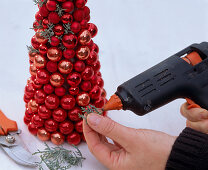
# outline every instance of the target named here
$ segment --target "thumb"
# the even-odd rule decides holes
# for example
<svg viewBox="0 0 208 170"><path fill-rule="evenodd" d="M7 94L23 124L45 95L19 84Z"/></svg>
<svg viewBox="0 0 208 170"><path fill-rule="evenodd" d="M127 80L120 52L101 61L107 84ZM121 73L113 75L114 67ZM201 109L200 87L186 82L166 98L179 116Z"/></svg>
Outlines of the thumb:
<svg viewBox="0 0 208 170"><path fill-rule="evenodd" d="M110 138L115 141L119 144L124 148L127 149L125 150L131 149L132 144L130 142L133 136L131 136L136 134L134 129L128 128L117 123L111 119L107 117L103 117L103 116L96 114L92 113L87 116L87 121L90 127L95 131L102 135Z"/></svg>

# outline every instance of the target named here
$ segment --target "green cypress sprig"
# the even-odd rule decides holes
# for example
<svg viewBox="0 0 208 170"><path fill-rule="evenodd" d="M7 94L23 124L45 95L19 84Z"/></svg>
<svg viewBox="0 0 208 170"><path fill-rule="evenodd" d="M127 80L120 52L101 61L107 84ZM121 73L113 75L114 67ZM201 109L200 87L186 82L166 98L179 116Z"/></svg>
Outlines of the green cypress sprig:
<svg viewBox="0 0 208 170"><path fill-rule="evenodd" d="M71 30L71 24L69 23L65 24L63 24L64 28L65 28L64 31L65 34L70 34L68 33L74 34Z"/></svg>
<svg viewBox="0 0 208 170"><path fill-rule="evenodd" d="M48 1L46 0L33 0L35 4L35 5L39 5L41 8L43 5L44 4Z"/></svg>
<svg viewBox="0 0 208 170"><path fill-rule="evenodd" d="M95 113L99 115L102 115L103 113L102 109L99 109L92 105L90 105L85 108L83 106L82 109L81 107L83 115L81 114L79 114L79 117L85 120L86 120L87 123L87 116L92 113Z"/></svg>
<svg viewBox="0 0 208 170"><path fill-rule="evenodd" d="M56 7L57 7L56 11L60 17L61 17L66 9L61 8L59 4L57 4Z"/></svg>
<svg viewBox="0 0 208 170"><path fill-rule="evenodd" d="M28 51L32 53L39 53L39 50L35 49L31 46L27 46Z"/></svg>
<svg viewBox="0 0 208 170"><path fill-rule="evenodd" d="M43 168L42 164L45 164L49 170L66 170L72 167L73 166L81 166L82 168L82 163L85 159L83 156L81 152L77 147L73 145L73 146L76 150L75 151L69 150L67 150L61 146L62 147L52 147L50 148L45 142L46 148L42 151L38 150L37 152L33 153L33 155L40 155L40 157L41 161L36 163L38 164L39 170L43 170Z"/></svg>
<svg viewBox="0 0 208 170"><path fill-rule="evenodd" d="M53 32L54 24L48 24L48 28L43 31L40 32L42 37L46 38L46 40L47 38L50 44L51 42L51 37L55 35L54 30Z"/></svg>

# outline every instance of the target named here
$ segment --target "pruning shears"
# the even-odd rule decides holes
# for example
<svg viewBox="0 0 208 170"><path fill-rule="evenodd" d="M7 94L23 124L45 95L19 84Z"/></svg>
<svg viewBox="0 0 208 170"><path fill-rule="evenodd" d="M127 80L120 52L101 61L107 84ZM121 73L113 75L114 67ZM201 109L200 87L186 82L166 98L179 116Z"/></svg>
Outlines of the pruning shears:
<svg viewBox="0 0 208 170"><path fill-rule="evenodd" d="M25 149L22 141L19 135L21 134L21 130L19 130L17 125L16 121L11 120L7 118L1 110L0 111L0 146L8 155L11 158L17 163L21 165L33 167L36 167L37 165L37 158L30 153L27 149Z"/></svg>

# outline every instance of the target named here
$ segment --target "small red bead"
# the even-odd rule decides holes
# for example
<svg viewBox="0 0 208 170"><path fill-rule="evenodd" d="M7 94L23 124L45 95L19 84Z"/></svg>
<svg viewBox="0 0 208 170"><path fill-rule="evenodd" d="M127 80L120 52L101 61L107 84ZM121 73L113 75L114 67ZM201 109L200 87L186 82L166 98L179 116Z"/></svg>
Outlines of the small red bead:
<svg viewBox="0 0 208 170"><path fill-rule="evenodd" d="M70 120L74 121L78 121L82 119L79 117L79 114L82 115L82 111L79 107L75 107L75 108L71 110L68 112L68 116L70 119Z"/></svg>
<svg viewBox="0 0 208 170"><path fill-rule="evenodd" d="M75 128L77 132L82 133L83 131L83 120L80 121L75 124Z"/></svg>
<svg viewBox="0 0 208 170"><path fill-rule="evenodd" d="M64 57L67 59L72 59L75 55L75 51L72 49L66 49L63 53Z"/></svg>
<svg viewBox="0 0 208 170"><path fill-rule="evenodd" d="M64 11L69 13L73 11L74 10L74 6L73 2L69 1L64 2L62 5L62 9L63 7Z"/></svg>
<svg viewBox="0 0 208 170"><path fill-rule="evenodd" d="M66 89L63 87L59 87L55 88L55 94L58 96L64 96L66 92Z"/></svg>
<svg viewBox="0 0 208 170"><path fill-rule="evenodd" d="M58 67L57 62L49 61L48 60L46 67L48 71L53 73L57 71Z"/></svg>
<svg viewBox="0 0 208 170"><path fill-rule="evenodd" d="M67 136L67 142L72 145L78 145L81 141L81 137L79 133L75 132L72 133Z"/></svg>
<svg viewBox="0 0 208 170"><path fill-rule="evenodd" d="M45 119L49 119L51 116L51 110L50 110L44 105L40 105L42 106L39 106L38 111L38 115L41 117L39 118Z"/></svg>
<svg viewBox="0 0 208 170"><path fill-rule="evenodd" d="M54 36L51 37L51 43L50 41L51 46L58 46L60 43L60 41L58 37Z"/></svg>
<svg viewBox="0 0 208 170"><path fill-rule="evenodd" d="M81 84L81 89L86 92L90 91L92 89L92 85L90 81L83 81Z"/></svg>
<svg viewBox="0 0 208 170"><path fill-rule="evenodd" d="M39 104L43 104L45 102L46 94L43 90L37 90L35 93L34 97L37 103Z"/></svg>
<svg viewBox="0 0 208 170"><path fill-rule="evenodd" d="M49 132L55 132L58 128L58 124L55 120L49 119L50 120L46 120L45 123L45 129Z"/></svg>
<svg viewBox="0 0 208 170"><path fill-rule="evenodd" d="M96 25L92 23L89 23L88 26L88 32L89 30L93 39L97 34L98 30Z"/></svg>
<svg viewBox="0 0 208 170"><path fill-rule="evenodd" d="M93 69L91 68L93 67L87 66L83 72L82 71L82 76L83 80L89 80L93 77L94 73Z"/></svg>
<svg viewBox="0 0 208 170"><path fill-rule="evenodd" d="M79 87L70 87L69 89L69 93L74 96L78 94L79 92Z"/></svg>
<svg viewBox="0 0 208 170"><path fill-rule="evenodd" d="M58 25L54 26L54 30L53 28L55 35L60 36L64 34L64 27L61 25Z"/></svg>
<svg viewBox="0 0 208 170"><path fill-rule="evenodd" d="M37 115L35 115L32 117L32 121L31 121L37 128L38 126L38 128L43 126L44 124L44 120L40 118L40 116L36 114Z"/></svg>
<svg viewBox="0 0 208 170"><path fill-rule="evenodd" d="M80 32L81 28L81 24L78 22L74 22L71 24L71 28L72 32L76 33L75 34L79 32Z"/></svg>
<svg viewBox="0 0 208 170"><path fill-rule="evenodd" d="M51 85L49 84L45 84L47 85L44 85L43 90L44 88L44 92L47 94L49 94L53 93L54 89L55 88Z"/></svg>
<svg viewBox="0 0 208 170"><path fill-rule="evenodd" d="M67 81L69 85L73 87L77 87L81 82L81 75L79 73L73 72L75 73L70 73L67 78Z"/></svg>
<svg viewBox="0 0 208 170"><path fill-rule="evenodd" d="M63 122L67 117L67 113L64 109L60 108L58 108L54 110L52 115L54 120L58 122Z"/></svg>
<svg viewBox="0 0 208 170"><path fill-rule="evenodd" d="M38 128L31 122L28 124L28 129L31 134L36 135L37 135Z"/></svg>
<svg viewBox="0 0 208 170"><path fill-rule="evenodd" d="M52 94L50 94L50 95L46 97L45 102L46 107L49 109L54 109L58 108L59 104L59 99L56 95Z"/></svg>
<svg viewBox="0 0 208 170"><path fill-rule="evenodd" d="M61 105L63 109L70 110L74 108L76 102L74 97L71 95L64 95L66 96L62 97L61 101Z"/></svg>
<svg viewBox="0 0 208 170"><path fill-rule="evenodd" d="M72 34L66 34L68 35L64 35L62 39L62 42L65 47L71 49L75 48L75 46L76 46L78 41L76 36Z"/></svg>
<svg viewBox="0 0 208 170"><path fill-rule="evenodd" d="M43 84L47 84L49 81L50 77L49 73L45 70L41 69L43 70L38 70L37 72L36 79L37 79L39 83Z"/></svg>
<svg viewBox="0 0 208 170"><path fill-rule="evenodd" d="M74 67L75 71L79 72L83 72L85 68L85 63L83 61L79 61L79 59L74 65Z"/></svg>
<svg viewBox="0 0 208 170"><path fill-rule="evenodd" d="M64 25L65 24L70 23L70 25L73 21L73 16L71 15L72 14L67 13L63 14L63 15L61 19ZM71 28L71 30L72 30L72 29Z"/></svg>
<svg viewBox="0 0 208 170"><path fill-rule="evenodd" d="M74 127L73 123L67 120L63 122L59 125L60 132L64 134L64 135L68 135L69 134L73 131Z"/></svg>
<svg viewBox="0 0 208 170"><path fill-rule="evenodd" d="M91 99L99 99L101 95L101 91L102 92L100 87L97 85L95 85L92 90L91 90L89 94Z"/></svg>

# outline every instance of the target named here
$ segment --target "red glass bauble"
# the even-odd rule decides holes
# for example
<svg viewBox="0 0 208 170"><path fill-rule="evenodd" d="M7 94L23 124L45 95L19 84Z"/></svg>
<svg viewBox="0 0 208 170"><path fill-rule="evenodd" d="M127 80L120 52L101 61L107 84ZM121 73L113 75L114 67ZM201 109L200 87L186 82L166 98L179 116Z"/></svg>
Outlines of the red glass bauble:
<svg viewBox="0 0 208 170"><path fill-rule="evenodd" d="M97 72L97 76L99 77L103 77L102 76L101 72Z"/></svg>
<svg viewBox="0 0 208 170"><path fill-rule="evenodd" d="M64 134L64 135L68 135L69 134L73 131L74 127L73 123L67 120L63 122L59 125L60 132Z"/></svg>
<svg viewBox="0 0 208 170"><path fill-rule="evenodd" d="M79 32L80 32L81 28L81 24L80 23L75 21L75 23L74 21L71 25L71 31L75 33L75 34Z"/></svg>
<svg viewBox="0 0 208 170"><path fill-rule="evenodd" d="M50 12L48 17L49 23L56 24L58 24L60 20L60 18L57 12Z"/></svg>
<svg viewBox="0 0 208 170"><path fill-rule="evenodd" d="M85 19L81 21L80 24L82 29L87 29L87 28L88 23Z"/></svg>
<svg viewBox="0 0 208 170"><path fill-rule="evenodd" d="M93 70L96 72L98 72L100 69L101 67L99 59L97 62L92 65Z"/></svg>
<svg viewBox="0 0 208 170"><path fill-rule="evenodd" d="M37 42L41 44L46 44L48 41L48 39L47 39L42 36L42 31L43 33L44 29L38 29L35 35Z"/></svg>
<svg viewBox="0 0 208 170"><path fill-rule="evenodd" d="M31 44L35 49L39 49L40 44L37 40L35 36L33 36L31 40Z"/></svg>
<svg viewBox="0 0 208 170"><path fill-rule="evenodd" d="M86 62L88 65L92 65L96 63L98 59L98 55L95 51L91 51L90 55L86 61Z"/></svg>
<svg viewBox="0 0 208 170"><path fill-rule="evenodd" d="M66 95L63 97L62 98L60 103L63 109L70 110L74 108L76 102L74 97L71 95Z"/></svg>
<svg viewBox="0 0 208 170"><path fill-rule="evenodd" d="M91 99L99 99L101 95L101 91L102 92L100 87L97 85L95 85L92 90L91 90L89 94Z"/></svg>
<svg viewBox="0 0 208 170"><path fill-rule="evenodd" d="M26 117L25 115L23 119L23 120L26 125L28 125L31 121L31 119Z"/></svg>
<svg viewBox="0 0 208 170"><path fill-rule="evenodd" d="M46 29L48 28L49 23L48 19L44 18L46 19L43 19L42 24L43 28Z"/></svg>
<svg viewBox="0 0 208 170"><path fill-rule="evenodd" d="M65 74L69 74L73 69L73 65L70 61L66 60L61 60L58 65L58 70L59 68L60 73Z"/></svg>
<svg viewBox="0 0 208 170"><path fill-rule="evenodd" d="M59 87L55 88L55 94L60 97L65 95L66 91L67 90L63 87Z"/></svg>
<svg viewBox="0 0 208 170"><path fill-rule="evenodd" d="M59 2L63 2L61 3L68 1L66 0L57 0Z"/></svg>
<svg viewBox="0 0 208 170"><path fill-rule="evenodd" d="M45 4L43 4L39 9L39 11L41 15L41 16L46 17L48 16L49 12Z"/></svg>
<svg viewBox="0 0 208 170"><path fill-rule="evenodd" d="M86 44L89 48L90 49L91 49L94 43L92 39L91 40L90 42Z"/></svg>
<svg viewBox="0 0 208 170"><path fill-rule="evenodd" d="M67 78L67 82L70 86L75 87L76 87L80 84L82 79L81 80L81 75L79 73L73 72L74 73L70 73Z"/></svg>
<svg viewBox="0 0 208 170"><path fill-rule="evenodd" d="M51 134L44 129L45 128L40 128L39 130L38 128L37 137L42 141L48 141L49 140L51 135L49 135Z"/></svg>
<svg viewBox="0 0 208 170"><path fill-rule="evenodd" d="M83 8L85 6L86 2L85 0L76 0L75 4L77 8Z"/></svg>
<svg viewBox="0 0 208 170"><path fill-rule="evenodd" d="M90 101L90 97L88 93L83 93L85 92L82 93L78 95L76 100L78 105L83 107L89 105Z"/></svg>
<svg viewBox="0 0 208 170"><path fill-rule="evenodd" d="M75 71L79 72L83 72L85 68L85 63L82 61L78 60L74 65L74 67Z"/></svg>
<svg viewBox="0 0 208 170"><path fill-rule="evenodd" d="M25 113L25 117L26 117L31 120L34 114L29 108L26 108Z"/></svg>
<svg viewBox="0 0 208 170"><path fill-rule="evenodd" d="M30 109L33 113L37 113L38 109L38 105L36 101L33 99L31 99L28 104L28 105L29 111Z"/></svg>
<svg viewBox="0 0 208 170"><path fill-rule="evenodd" d="M76 54L77 58L80 60L84 60L88 59L88 58L90 54L90 49L86 46L81 46L77 49Z"/></svg>
<svg viewBox="0 0 208 170"><path fill-rule="evenodd" d="M50 79L50 83L55 87L59 87L63 85L64 83L64 77L59 73L55 73L51 75Z"/></svg>
<svg viewBox="0 0 208 170"><path fill-rule="evenodd" d="M35 32L39 29L36 29L41 25L36 21L34 21L33 24L33 28Z"/></svg>
<svg viewBox="0 0 208 170"><path fill-rule="evenodd" d="M91 40L91 35L89 31L88 30L84 30L81 32L80 33L78 37L78 41L79 39L80 44L85 45L87 45Z"/></svg>
<svg viewBox="0 0 208 170"><path fill-rule="evenodd" d="M92 85L97 85L98 76L97 75L93 75L93 76L90 81L91 81Z"/></svg>
<svg viewBox="0 0 208 170"><path fill-rule="evenodd" d="M35 14L35 18L38 22L39 21L43 20L43 18L40 13L39 11Z"/></svg>
<svg viewBox="0 0 208 170"><path fill-rule="evenodd" d="M97 85L101 88L105 87L104 86L104 82L102 78L100 76L97 81Z"/></svg>
<svg viewBox="0 0 208 170"><path fill-rule="evenodd" d="M42 44L39 46L39 50L40 54L44 55L47 54L48 49L46 45Z"/></svg>
<svg viewBox="0 0 208 170"><path fill-rule="evenodd" d="M37 53L29 51L29 60L33 63L36 55Z"/></svg>
<svg viewBox="0 0 208 170"><path fill-rule="evenodd" d="M31 97L26 94L24 94L24 98L23 98L25 103L27 103L33 98Z"/></svg>
<svg viewBox="0 0 208 170"><path fill-rule="evenodd" d="M65 139L64 135L62 133L58 132L55 132L51 134L51 140L53 144L58 145L62 145L64 143Z"/></svg>
<svg viewBox="0 0 208 170"><path fill-rule="evenodd" d="M102 97L100 97L100 98L94 101L93 104L96 108L103 108L103 107L105 104L105 99Z"/></svg>
<svg viewBox="0 0 208 170"><path fill-rule="evenodd" d="M71 49L75 48L75 47L77 44L77 37L75 35L71 34L66 34L68 35L64 35L62 39L63 45L67 48Z"/></svg>
<svg viewBox="0 0 208 170"><path fill-rule="evenodd" d="M33 82L33 86L35 89L39 89L42 88L42 85L36 78Z"/></svg>
<svg viewBox="0 0 208 170"><path fill-rule="evenodd" d="M60 60L62 56L62 51L60 50L56 47L50 47L52 48L48 49L47 56L49 59L50 60L54 62L56 62Z"/></svg>
<svg viewBox="0 0 208 170"><path fill-rule="evenodd" d="M69 90L69 94L73 95L74 96L78 94L79 92L79 87L70 87Z"/></svg>
<svg viewBox="0 0 208 170"><path fill-rule="evenodd" d="M89 23L88 26L88 30L91 34L92 38L94 38L97 34L98 30L96 25L92 23Z"/></svg>
<svg viewBox="0 0 208 170"><path fill-rule="evenodd" d="M40 118L45 119L49 119L50 118L52 113L51 114L51 110L48 109L45 105L41 105L40 107L39 105L38 112L38 116L39 114Z"/></svg>
<svg viewBox="0 0 208 170"><path fill-rule="evenodd" d="M81 84L81 89L86 92L90 91L92 89L92 85L90 81L83 81Z"/></svg>
<svg viewBox="0 0 208 170"><path fill-rule="evenodd" d="M44 84L43 90L44 88L44 92L47 94L49 94L53 93L54 89L54 87L50 84L46 84L45 86Z"/></svg>
<svg viewBox="0 0 208 170"><path fill-rule="evenodd" d="M48 83L50 78L50 74L45 70L41 69L42 70L38 70L36 75L36 79L37 79L39 83L43 84L47 84Z"/></svg>
<svg viewBox="0 0 208 170"><path fill-rule="evenodd" d="M39 104L43 104L45 102L46 94L42 89L41 90L37 90L35 93L34 97L36 102Z"/></svg>
<svg viewBox="0 0 208 170"><path fill-rule="evenodd" d="M69 1L65 1L67 2L62 3L62 8L64 11L69 13L73 11L74 10L74 6L73 2Z"/></svg>
<svg viewBox="0 0 208 170"><path fill-rule="evenodd" d="M73 16L75 21L81 22L84 18L85 16L84 17L84 13L83 9L78 9L74 11Z"/></svg>
<svg viewBox="0 0 208 170"><path fill-rule="evenodd" d="M107 94L105 89L102 89L101 96L104 98L106 98Z"/></svg>
<svg viewBox="0 0 208 170"><path fill-rule="evenodd" d="M98 55L99 51L99 48L97 44L93 43L93 45L91 49L93 50L91 51L95 51Z"/></svg>
<svg viewBox="0 0 208 170"><path fill-rule="evenodd" d="M94 75L94 71L93 71L92 67L89 66L88 65L82 73L82 79L85 80L90 80L93 76Z"/></svg>
<svg viewBox="0 0 208 170"><path fill-rule="evenodd" d="M55 132L58 128L58 124L55 120L49 119L47 121L46 119L44 126L45 124L45 129L49 132Z"/></svg>
<svg viewBox="0 0 208 170"><path fill-rule="evenodd" d="M63 24L67 24L70 23L70 25L73 21L73 16L71 14L67 13L63 14L61 19L63 23Z"/></svg>
<svg viewBox="0 0 208 170"><path fill-rule="evenodd" d="M67 136L67 142L71 145L78 145L81 141L81 137L79 133L75 132L72 133Z"/></svg>
<svg viewBox="0 0 208 170"><path fill-rule="evenodd" d="M30 67L30 73L32 76L36 76L37 72L37 69L34 64L31 64Z"/></svg>
<svg viewBox="0 0 208 170"><path fill-rule="evenodd" d="M50 11L55 11L57 8L57 2L53 0L48 0L46 4L47 9Z"/></svg>
<svg viewBox="0 0 208 170"><path fill-rule="evenodd" d="M72 59L75 55L75 51L72 49L66 49L63 53L64 57L67 59Z"/></svg>
<svg viewBox="0 0 208 170"><path fill-rule="evenodd" d="M58 108L59 104L59 99L56 95L52 94L51 94L47 96L45 100L45 104L48 109L54 109Z"/></svg>
<svg viewBox="0 0 208 170"><path fill-rule="evenodd" d="M38 126L38 128L43 126L44 125L44 121L45 120L41 119L39 115L36 114L32 117L32 121L31 121L37 128Z"/></svg>
<svg viewBox="0 0 208 170"><path fill-rule="evenodd" d="M83 8L84 12L85 18L89 16L90 15L90 11L89 7L86 6Z"/></svg>
<svg viewBox="0 0 208 170"><path fill-rule="evenodd" d="M57 71L58 67L57 62L49 61L48 60L46 67L49 72L53 73Z"/></svg>
<svg viewBox="0 0 208 170"><path fill-rule="evenodd" d="M28 129L31 134L36 135L37 135L38 128L31 122L28 124Z"/></svg>
<svg viewBox="0 0 208 170"><path fill-rule="evenodd" d="M67 113L64 109L60 108L58 108L54 110L52 114L54 120L58 122L63 122L67 117Z"/></svg>
<svg viewBox="0 0 208 170"><path fill-rule="evenodd" d="M47 62L45 57L43 55L37 54L36 55L34 60L34 64L36 68L40 69L45 67L46 66L46 62Z"/></svg>
<svg viewBox="0 0 208 170"><path fill-rule="evenodd" d="M26 85L25 90L25 94L31 97L33 97L35 93L35 88L34 88L32 83L30 83Z"/></svg>
<svg viewBox="0 0 208 170"><path fill-rule="evenodd" d="M53 28L55 35L60 36L64 34L64 27L61 25L58 25L54 26L54 30Z"/></svg>
<svg viewBox="0 0 208 170"><path fill-rule="evenodd" d="M50 41L51 46L58 46L60 43L60 39L58 37L54 36L51 37L51 43Z"/></svg>
<svg viewBox="0 0 208 170"><path fill-rule="evenodd" d="M82 133L83 131L83 120L80 121L75 124L75 128L77 132Z"/></svg>
<svg viewBox="0 0 208 170"><path fill-rule="evenodd" d="M89 22L91 18L90 15L84 19L87 20L85 21Z"/></svg>
<svg viewBox="0 0 208 170"><path fill-rule="evenodd" d="M79 114L82 115L82 111L79 107L75 107L75 108L69 111L68 114L69 119L73 121L77 121L81 120L81 117L80 119Z"/></svg>

